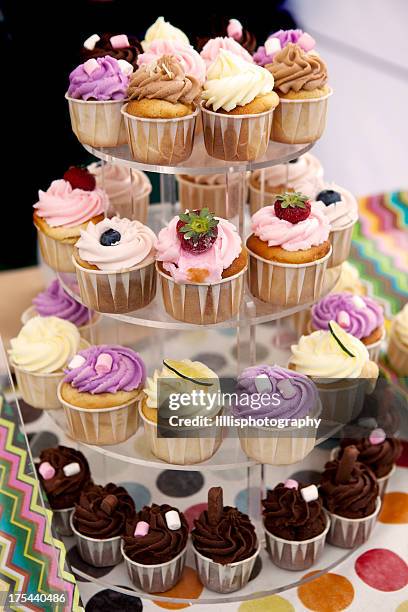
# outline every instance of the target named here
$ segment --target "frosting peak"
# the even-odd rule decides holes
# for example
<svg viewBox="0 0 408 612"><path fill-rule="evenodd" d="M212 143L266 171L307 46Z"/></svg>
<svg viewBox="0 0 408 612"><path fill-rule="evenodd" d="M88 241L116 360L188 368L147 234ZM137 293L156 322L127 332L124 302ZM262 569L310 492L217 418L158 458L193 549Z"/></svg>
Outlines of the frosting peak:
<svg viewBox="0 0 408 612"><path fill-rule="evenodd" d="M87 64L82 64L73 70L69 76L69 81L68 96L77 99L102 101L113 100L123 100L126 96L127 87L129 82L129 75L123 71L119 62L115 58L108 56L87 60L90 62L95 62L95 68L91 71L87 68ZM130 72L132 70L131 65L129 65Z"/></svg>
<svg viewBox="0 0 408 612"><path fill-rule="evenodd" d="M217 38L210 39L204 46L200 54L208 69L218 56L221 50L227 50L247 62L252 63L254 62L249 52L238 42L232 38L228 37L215 37Z"/></svg>
<svg viewBox="0 0 408 612"><path fill-rule="evenodd" d="M147 51L150 47L153 41L160 39L174 41L178 41L189 46L189 40L183 31L163 19L165 18L161 16L146 30L145 38L142 42L143 51Z"/></svg>
<svg viewBox="0 0 408 612"><path fill-rule="evenodd" d="M273 74L275 81L275 89L279 90L281 93L286 94L290 91L298 92L302 90L309 91L324 87L327 83L328 79L326 65L319 55L313 53L307 54L296 44L290 43L275 55L272 63L265 67Z"/></svg>
<svg viewBox="0 0 408 612"><path fill-rule="evenodd" d="M93 312L72 298L63 288L58 279L54 279L46 290L38 294L33 300L36 311L41 317L55 316L73 323L78 327L88 324L93 316Z"/></svg>
<svg viewBox="0 0 408 612"><path fill-rule="evenodd" d="M164 55L169 55L174 56L181 65L186 75L194 76L201 84L205 81L206 67L205 62L196 50L191 46L176 40L156 39L150 44L148 50L139 56L137 61L138 66L147 65L158 60Z"/></svg>
<svg viewBox="0 0 408 612"><path fill-rule="evenodd" d="M80 497L79 503L76 504L73 516L73 522L76 529L82 534L88 537L98 539L108 539L114 537L123 535L127 519L131 517L135 511L134 502L124 487L114 485L112 482L104 486L96 485L92 485L83 492ZM107 506L105 500L115 498L115 505L107 511Z"/></svg>

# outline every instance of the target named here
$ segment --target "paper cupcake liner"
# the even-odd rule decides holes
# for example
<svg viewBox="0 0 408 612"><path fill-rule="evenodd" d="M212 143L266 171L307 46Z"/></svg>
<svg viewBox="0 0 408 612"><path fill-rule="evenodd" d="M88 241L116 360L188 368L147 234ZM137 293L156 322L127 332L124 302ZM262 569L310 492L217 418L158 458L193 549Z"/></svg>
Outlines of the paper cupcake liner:
<svg viewBox="0 0 408 612"><path fill-rule="evenodd" d="M24 401L34 408L46 410L61 409L61 404L57 397L57 392L58 386L64 377L64 373L62 372L47 374L38 374L25 371L12 363L15 372L18 388Z"/></svg>
<svg viewBox="0 0 408 612"><path fill-rule="evenodd" d="M377 482L379 490L379 496L382 500L386 491L388 484L389 480L396 470L396 465L394 464L391 469L389 473L383 477L377 478ZM330 455L330 461L337 459L340 448L339 445L331 450Z"/></svg>
<svg viewBox="0 0 408 612"><path fill-rule="evenodd" d="M401 344L395 335L391 326L391 333L389 341L388 346L387 354L389 363L394 371L396 373L400 376L408 376L408 347Z"/></svg>
<svg viewBox="0 0 408 612"><path fill-rule="evenodd" d="M343 517L336 514L330 513L331 524L327 537L327 542L334 546L349 549L359 546L366 542L370 536L377 520L381 507L381 500L378 496L376 503L376 509L370 516L359 519L352 519Z"/></svg>
<svg viewBox="0 0 408 612"><path fill-rule="evenodd" d="M217 563L202 555L194 548L195 564L200 579L203 585L210 590L220 593L230 593L238 590L244 587L248 582L256 560L260 552L260 545L256 552L249 558L239 562L224 565Z"/></svg>
<svg viewBox="0 0 408 612"><path fill-rule="evenodd" d="M323 552L326 539L331 523L329 516L326 514L327 523L323 532L314 538L302 541L291 541L283 539L272 534L265 529L266 547L273 563L280 568L293 571L299 571L307 569L314 565L320 558Z"/></svg>
<svg viewBox="0 0 408 612"><path fill-rule="evenodd" d="M154 299L156 292L156 275L154 261L142 267L136 267L120 272L108 272L83 268L73 256L72 260L75 266L81 300L88 308L104 313L128 313L145 307Z"/></svg>
<svg viewBox="0 0 408 612"><path fill-rule="evenodd" d="M370 360L376 363L378 363L382 345L384 341L386 336L385 331L384 331L380 339L376 342L366 345L369 354Z"/></svg>
<svg viewBox="0 0 408 612"><path fill-rule="evenodd" d="M122 541L121 550L130 580L139 589L148 593L161 593L167 591L178 583L181 578L185 564L187 547L173 559L165 563L154 565L145 565L133 561L128 557L124 551L124 546Z"/></svg>
<svg viewBox="0 0 408 612"><path fill-rule="evenodd" d="M114 147L126 144L127 140L125 128L121 112L124 100L94 101L89 101L79 100L71 98L66 94L65 97L68 101L72 129L80 143L95 147Z"/></svg>
<svg viewBox="0 0 408 612"><path fill-rule="evenodd" d="M273 141L289 144L303 144L313 142L319 139L322 135L325 128L328 104L328 99L334 92L330 89L329 93L322 97L310 99L299 99L295 100L280 98L280 103L276 108L273 117L273 121L271 135Z"/></svg>
<svg viewBox="0 0 408 612"><path fill-rule="evenodd" d="M250 216L254 215L258 210L265 206L270 205L274 203L276 199L277 193L273 193L265 190L263 192L255 187L249 181L249 200Z"/></svg>
<svg viewBox="0 0 408 612"><path fill-rule="evenodd" d="M332 245L332 255L329 260L327 266L329 268L337 267L349 258L352 240L353 228L357 221L353 221L341 229L334 229L330 232L329 239Z"/></svg>
<svg viewBox="0 0 408 612"><path fill-rule="evenodd" d="M230 219L238 214L240 203L240 188L239 181L232 182L229 186L228 193L228 204L227 200L226 184L217 184L211 185L196 183L188 180L177 174L179 198L181 209L198 210L206 207L218 217Z"/></svg>
<svg viewBox="0 0 408 612"><path fill-rule="evenodd" d="M183 465L188 465L200 463L209 459L215 454L222 442L222 427L215 427L216 434L214 437L196 438L163 438L157 436L157 424L147 419L143 413L142 406L140 403L139 408L139 414L143 422L144 430L150 449L153 455L165 462L172 464Z"/></svg>
<svg viewBox="0 0 408 612"><path fill-rule="evenodd" d="M249 288L253 296L265 302L282 306L294 306L317 301L322 293L324 273L331 254L331 245L329 252L322 258L316 261L303 264L285 264L267 260L249 251L250 256L248 280Z"/></svg>
<svg viewBox="0 0 408 612"><path fill-rule="evenodd" d="M149 199L153 187L149 186L146 190L137 196L132 192L129 198L129 192L127 189L124 196L120 194L109 198L109 205L108 216L111 217L117 215L123 218L140 221L142 223L146 223L148 215Z"/></svg>
<svg viewBox="0 0 408 612"><path fill-rule="evenodd" d="M175 319L188 323L192 323L200 325L215 324L233 318L238 314L243 296L244 278L247 269L247 265L237 274L212 285L204 284L180 284L175 282L172 277L162 272L156 262L156 269L159 275L164 306L167 313Z"/></svg>
<svg viewBox="0 0 408 612"><path fill-rule="evenodd" d="M73 512L71 515L70 524L79 554L86 563L95 567L107 567L117 565L122 561L121 542L121 536L117 536L107 539L96 539L85 536L77 531L73 523Z"/></svg>
<svg viewBox="0 0 408 612"><path fill-rule="evenodd" d="M87 324L78 327L81 337L91 344L99 344L98 338L99 334L98 326L101 320L101 316L97 313L94 313L91 321ZM22 313L21 317L21 321L23 325L29 320L36 316L39 316L36 310L35 306L31 306Z"/></svg>
<svg viewBox="0 0 408 612"><path fill-rule="evenodd" d="M262 113L250 115L229 115L210 111L203 105L201 106L205 146L208 154L213 157L227 161L251 161L262 157L268 148L274 109Z"/></svg>
<svg viewBox="0 0 408 612"><path fill-rule="evenodd" d="M37 228L37 234L41 255L45 263L54 270L58 272L67 272L71 273L76 271L75 270L72 260L74 245L69 243L65 243L61 241L52 238Z"/></svg>
<svg viewBox="0 0 408 612"><path fill-rule="evenodd" d="M52 521L53 525L58 533L63 536L69 537L73 535L70 520L74 507L64 509L52 509L53 516Z"/></svg>
<svg viewBox="0 0 408 612"><path fill-rule="evenodd" d="M111 445L120 443L126 440L130 437L137 431L139 423L138 412L138 398L132 401L112 408L95 409L91 408L79 408L63 400L61 393L62 382L57 389L58 399L64 410L68 431L68 435L77 441L94 445Z"/></svg>
<svg viewBox="0 0 408 612"><path fill-rule="evenodd" d="M317 379L315 381L319 394L322 405L322 419L330 421L345 424L358 417L361 412L367 390L367 383L366 379L360 378L343 381L336 381L330 384L319 383Z"/></svg>
<svg viewBox="0 0 408 612"><path fill-rule="evenodd" d="M176 165L188 159L192 152L196 120L198 113L198 108L192 114L185 117L170 119L150 119L131 115L126 112L126 104L121 111L124 118L128 143L134 160L144 163L162 165Z"/></svg>

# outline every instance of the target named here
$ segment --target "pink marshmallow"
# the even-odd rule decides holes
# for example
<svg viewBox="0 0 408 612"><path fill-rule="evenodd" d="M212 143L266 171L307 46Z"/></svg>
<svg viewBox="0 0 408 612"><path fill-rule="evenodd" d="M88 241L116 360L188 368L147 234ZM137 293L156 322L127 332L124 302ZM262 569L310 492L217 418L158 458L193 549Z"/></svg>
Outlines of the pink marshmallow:
<svg viewBox="0 0 408 612"><path fill-rule="evenodd" d="M306 52L308 52L314 48L316 43L315 39L310 35L309 34L304 32L300 37L297 42L298 45Z"/></svg>
<svg viewBox="0 0 408 612"><path fill-rule="evenodd" d="M85 71L88 75L91 75L95 70L99 68L99 64L95 58L92 58L88 60L83 64L83 67Z"/></svg>
<svg viewBox="0 0 408 612"><path fill-rule="evenodd" d="M380 444L384 442L386 438L386 434L385 433L381 428L377 428L372 431L369 437L369 442L374 445L376 445Z"/></svg>
<svg viewBox="0 0 408 612"><path fill-rule="evenodd" d="M98 357L95 366L95 371L99 374L105 374L111 371L113 361L111 355L106 353L101 353Z"/></svg>
<svg viewBox="0 0 408 612"><path fill-rule="evenodd" d="M236 19L230 19L229 23L227 27L227 33L228 37L230 37L238 41L241 39L243 32L243 27L241 23Z"/></svg>
<svg viewBox="0 0 408 612"><path fill-rule="evenodd" d="M349 327L350 323L350 318L349 314L345 311L344 312L343 310L338 313L337 317L337 321L340 326L345 329Z"/></svg>
<svg viewBox="0 0 408 612"><path fill-rule="evenodd" d="M46 480L52 479L55 475L55 470L49 462L44 462L42 463L41 463L38 470L43 479Z"/></svg>
<svg viewBox="0 0 408 612"><path fill-rule="evenodd" d="M130 45L127 35L123 34L118 35L110 37L110 42L112 46L113 49L119 49L129 47Z"/></svg>
<svg viewBox="0 0 408 612"><path fill-rule="evenodd" d="M139 521L137 524L134 532L134 536L144 536L148 534L149 530L149 525L147 522L143 521Z"/></svg>
<svg viewBox="0 0 408 612"><path fill-rule="evenodd" d="M292 489L298 489L298 483L296 480L292 479L288 479L284 482L284 486L287 488Z"/></svg>

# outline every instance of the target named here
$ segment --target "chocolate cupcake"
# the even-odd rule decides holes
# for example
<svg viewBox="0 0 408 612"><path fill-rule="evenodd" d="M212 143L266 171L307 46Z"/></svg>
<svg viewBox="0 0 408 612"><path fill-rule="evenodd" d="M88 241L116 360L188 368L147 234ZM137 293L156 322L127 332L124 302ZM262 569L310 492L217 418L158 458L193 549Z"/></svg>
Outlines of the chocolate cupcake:
<svg viewBox="0 0 408 612"><path fill-rule="evenodd" d="M93 58L93 59L109 56L119 60L124 60L130 63L136 71L137 67L137 60L139 53L143 53L142 47L137 37L131 35L121 34L105 33L100 36L96 34L92 35L85 41L80 53L81 63Z"/></svg>
<svg viewBox="0 0 408 612"><path fill-rule="evenodd" d="M374 526L381 507L381 502L377 480L375 474L363 463L356 461L360 451L353 445L344 449L340 460L336 459L327 463L321 478L320 491L324 505L330 514L331 524L327 539L330 544L344 548L353 548L365 542L369 537Z"/></svg>
<svg viewBox="0 0 408 612"><path fill-rule="evenodd" d="M75 504L79 499L82 491L92 482L88 462L84 455L78 450L60 445L56 447L44 449L40 454L40 461L36 466L41 485L47 496L48 501L53 512L53 519L54 525L59 534L67 536L72 535L69 520Z"/></svg>
<svg viewBox="0 0 408 612"><path fill-rule="evenodd" d="M104 486L96 485L90 486L81 494L79 502L75 506L75 510L71 518L71 526L74 533L79 553L84 561L96 567L104 567L118 564L122 559L120 544L121 537L124 533L127 520L131 518L135 511L134 502L124 487L117 486L111 482Z"/></svg>
<svg viewBox="0 0 408 612"><path fill-rule="evenodd" d="M152 506L146 506L127 522L122 544L122 552L131 581L138 588L146 592L164 592L174 586L180 579L184 568L188 535L188 526L184 515L175 508L167 504L160 505L152 504Z"/></svg>
<svg viewBox="0 0 408 612"><path fill-rule="evenodd" d="M255 530L248 516L242 513L236 508L223 505L223 491L221 487L212 487L208 493L208 509L203 511L198 518L194 520L194 528L192 535L196 567L201 581L207 589L221 593L229 593L244 587L248 581L260 549Z"/></svg>
<svg viewBox="0 0 408 612"><path fill-rule="evenodd" d="M266 499L262 500L265 532L266 538L266 547L274 564L284 569L293 570L303 570L312 566L320 557L323 551L326 536L330 526L330 522L323 508L322 500L315 485L305 486L292 479L288 479L284 483L280 483L272 490L268 490Z"/></svg>

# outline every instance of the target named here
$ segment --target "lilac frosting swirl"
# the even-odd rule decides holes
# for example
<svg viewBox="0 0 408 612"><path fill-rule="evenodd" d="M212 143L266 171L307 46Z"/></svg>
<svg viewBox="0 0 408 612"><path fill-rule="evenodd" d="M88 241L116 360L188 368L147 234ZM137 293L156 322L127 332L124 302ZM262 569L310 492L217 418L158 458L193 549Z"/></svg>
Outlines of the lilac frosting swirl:
<svg viewBox="0 0 408 612"><path fill-rule="evenodd" d="M267 40L273 38L277 38L280 42L282 49L289 43L294 43L296 44L304 32L300 29L290 29L288 30L280 30L276 32L269 36ZM263 66L273 61L274 54L268 55L268 54L264 45L259 47L255 53L254 52L253 58L256 64Z"/></svg>
<svg viewBox="0 0 408 612"><path fill-rule="evenodd" d="M108 393L115 393L119 391L132 391L142 387L144 384L146 376L146 370L145 365L139 354L131 349L117 345L100 345L93 346L77 353L85 359L84 363L78 367L65 370L66 375L63 381L70 384L79 391L93 394ZM109 372L97 373L96 366L98 358L101 354L108 354L112 359L112 365Z"/></svg>
<svg viewBox="0 0 408 612"><path fill-rule="evenodd" d="M367 337L377 328L383 326L384 322L383 309L372 298L364 296L355 296L349 293L339 293L329 294L312 307L312 327L316 330L328 330L328 324L331 320L335 321L347 332L359 339Z"/></svg>
<svg viewBox="0 0 408 612"><path fill-rule="evenodd" d="M88 324L92 318L93 312L78 302L67 293L57 279L54 279L47 289L36 296L33 300L33 304L38 314L42 317L54 316L71 322L78 327Z"/></svg>
<svg viewBox="0 0 408 612"><path fill-rule="evenodd" d="M243 394L247 395L262 394L270 395L270 403L266 399L261 403L265 404L256 409L253 406L238 402L233 408L233 414L237 417L243 417L252 416L258 418L268 417L272 418L285 419L303 418L316 408L318 404L318 391L313 381L304 375L279 366L259 365L245 369L238 377L236 391L238 395Z"/></svg>
<svg viewBox="0 0 408 612"><path fill-rule="evenodd" d="M117 59L107 56L104 57L95 59L99 66L89 74L85 69L85 64L81 64L70 73L69 78L69 83L68 96L77 99L102 101L111 100L121 100L126 98L127 90L129 82L129 76L122 71Z"/></svg>

